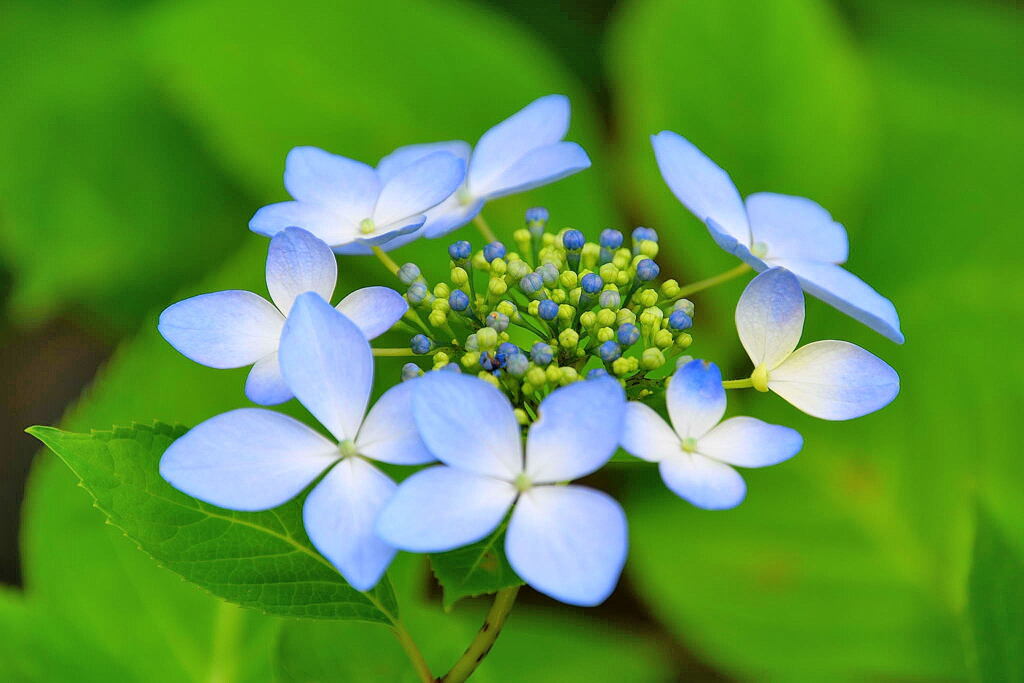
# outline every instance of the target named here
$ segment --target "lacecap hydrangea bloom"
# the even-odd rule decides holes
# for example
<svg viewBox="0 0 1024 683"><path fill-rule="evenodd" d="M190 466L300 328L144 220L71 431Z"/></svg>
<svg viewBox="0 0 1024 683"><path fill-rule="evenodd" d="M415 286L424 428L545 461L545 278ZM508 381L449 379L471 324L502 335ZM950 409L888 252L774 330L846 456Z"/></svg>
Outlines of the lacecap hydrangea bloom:
<svg viewBox="0 0 1024 683"><path fill-rule="evenodd" d="M259 408L240 408L202 422L172 444L163 455L160 472L174 487L202 501L238 511L268 510L304 493L303 522L312 545L356 590L369 591L381 580L397 550L428 553L434 563L480 542L515 574L478 572L473 579L496 597L485 627L443 680L465 681L493 643L522 583L570 605L596 605L613 593L628 554L628 514L610 494L575 481L602 470L600 482L614 493L630 467L656 464L666 485L683 500L709 511L735 507L749 494L738 468L774 466L805 449L807 458L821 456L794 429L747 416L725 417L727 390L771 391L808 415L829 420L853 419L883 408L899 393L899 376L884 361L854 344L829 339L800 346L806 290L897 342L903 339L893 304L840 267L847 254L846 232L826 211L809 199L762 193L743 200L727 175L686 140L668 131L653 137L656 156L669 188L706 224L716 242L748 264L688 285L666 276L657 260L663 245L651 227L587 229L553 226L549 211L536 206L499 241L479 214L487 202L557 180L590 166L580 145L564 140L569 122L568 100L554 95L540 98L485 133L473 149L461 141L400 147L374 167L309 147L296 147L286 158L285 185L294 200L262 207L251 220L251 230L270 237L266 276L272 303L249 291L218 292L187 299L163 311L158 329L174 347L195 361L217 368L252 366L245 394L257 404L277 404L295 396L332 438L286 415ZM736 339L704 336L695 300L708 287L756 271L734 311L738 338L753 364L749 376L724 380L715 362L737 350ZM481 244L458 238L445 245L448 266L440 270L394 262L386 252L418 238L443 236L472 220L484 236ZM338 269L336 254L374 254L389 285L363 288L331 307ZM367 411L378 356L408 358L400 373L386 374L383 394ZM433 679L407 634L399 635L425 682ZM403 334L407 344L386 348L369 344L387 330ZM697 335L701 338L701 359L687 353Z"/></svg>

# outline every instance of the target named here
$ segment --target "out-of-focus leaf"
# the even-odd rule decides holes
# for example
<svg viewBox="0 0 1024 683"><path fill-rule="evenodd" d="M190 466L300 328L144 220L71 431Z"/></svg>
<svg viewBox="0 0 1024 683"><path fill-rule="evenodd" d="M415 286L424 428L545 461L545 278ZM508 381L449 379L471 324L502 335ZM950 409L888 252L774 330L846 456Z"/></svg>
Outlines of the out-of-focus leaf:
<svg viewBox="0 0 1024 683"><path fill-rule="evenodd" d="M505 527L502 525L480 541L452 551L430 555L431 565L435 576L443 589L445 606L450 607L461 598L496 592L500 589L523 584L522 580L517 576L509 563L504 551L505 535Z"/></svg>
<svg viewBox="0 0 1024 683"><path fill-rule="evenodd" d="M995 683L1024 680L1024 580L1024 564L1016 548L1005 540L1004 533L985 511L981 509L978 519L968 594L968 606L977 679L985 683Z"/></svg>
<svg viewBox="0 0 1024 683"><path fill-rule="evenodd" d="M226 510L200 502L174 489L159 475L159 460L166 448L187 430L158 423L151 427L137 426L87 434L76 434L49 427L34 427L28 431L46 445L74 471L109 520L161 564L228 601L278 615L392 623L398 611L394 595L386 578L372 591L364 594L352 588L310 543L302 524L302 506L299 498L267 512L249 513Z"/></svg>

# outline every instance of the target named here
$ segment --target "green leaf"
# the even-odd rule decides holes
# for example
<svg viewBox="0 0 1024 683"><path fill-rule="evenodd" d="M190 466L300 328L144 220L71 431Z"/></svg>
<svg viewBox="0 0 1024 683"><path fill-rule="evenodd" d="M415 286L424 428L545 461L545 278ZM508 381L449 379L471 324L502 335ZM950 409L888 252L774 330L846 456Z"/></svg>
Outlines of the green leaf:
<svg viewBox="0 0 1024 683"><path fill-rule="evenodd" d="M185 430L157 423L153 428L143 426L89 434L75 434L48 427L35 427L28 431L52 449L78 476L109 520L158 562L228 601L280 615L372 621L391 624L397 612L395 597L386 580L370 593L355 591L311 545L301 526L301 501L296 500L267 512L247 513L225 510L197 501L175 490L158 475L159 459L168 446Z"/></svg>
<svg viewBox="0 0 1024 683"><path fill-rule="evenodd" d="M523 584L510 565L504 551L505 537L505 524L502 524L484 539L464 547L448 552L429 555L434 575L443 588L445 608L449 608L461 598L477 596L496 592L500 589Z"/></svg>
<svg viewBox="0 0 1024 683"><path fill-rule="evenodd" d="M987 511L981 509L978 514L973 563L970 574L968 598L968 610L971 629L977 678L984 683L997 683L1024 680L1024 562L1015 547L1007 541L1002 531Z"/></svg>

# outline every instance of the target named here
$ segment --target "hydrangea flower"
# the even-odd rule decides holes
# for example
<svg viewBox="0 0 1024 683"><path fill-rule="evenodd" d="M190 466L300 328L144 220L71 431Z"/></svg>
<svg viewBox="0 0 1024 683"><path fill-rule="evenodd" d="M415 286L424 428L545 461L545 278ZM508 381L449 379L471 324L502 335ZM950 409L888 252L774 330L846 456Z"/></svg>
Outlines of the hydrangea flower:
<svg viewBox="0 0 1024 683"><path fill-rule="evenodd" d="M429 155L442 151L455 155L467 163L466 179L461 188L444 202L427 212L427 219L420 234L430 238L440 237L471 221L488 201L550 183L587 168L592 164L588 156L579 144L563 140L569 128L570 106L568 98L562 95L548 95L538 99L484 133L474 148L462 140L412 145L400 148L380 161L381 172L397 173Z"/></svg>
<svg viewBox="0 0 1024 683"><path fill-rule="evenodd" d="M697 506L706 509L727 509L737 506L745 498L746 488L744 480L734 467L761 467L777 464L794 456L802 448L802 437L795 430L749 417L734 417L721 422L727 404L720 371L716 365L702 360L692 360L676 370L666 390L666 401L671 424L645 404L634 401L628 402L622 437L622 448L643 459L657 463L664 482L673 492Z"/></svg>
<svg viewBox="0 0 1024 683"><path fill-rule="evenodd" d="M779 265L797 276L804 290L896 342L905 341L894 305L860 279L841 267L848 257L848 241L844 227L833 220L829 212L812 200L801 197L763 192L750 195L744 202L728 174L686 139L671 131L662 131L651 139L662 176L676 197L696 216L704 221L718 246L741 259L759 272Z"/></svg>
<svg viewBox="0 0 1024 683"><path fill-rule="evenodd" d="M418 436L410 405L417 380L404 381L386 392L366 414L373 377L373 355L359 327L311 291L297 297L281 337L280 362L285 379L297 398L337 440L337 444L295 419L266 409L244 408L227 412L199 424L170 446L161 459L160 473L171 485L193 497L227 509L253 511L275 508L296 496L326 471L303 504L303 524L312 543L356 589L366 591L377 583L396 552L373 533L375 519L397 485L373 465L370 460L402 465L424 464L434 459Z"/></svg>
<svg viewBox="0 0 1024 683"><path fill-rule="evenodd" d="M625 403L623 390L616 381L605 378L555 389L539 406L539 419L530 427L524 452L520 429L508 399L492 385L472 376L437 372L418 380L412 408L423 441L443 465L424 470L407 479L381 514L376 528L383 539L401 549L417 552L443 552L478 541L499 526L511 508L504 550L512 567L521 578L536 589L568 604L597 605L613 591L626 557L627 531L625 516L619 504L602 492L576 485L559 485L595 471L611 457L619 440Z"/></svg>
<svg viewBox="0 0 1024 683"><path fill-rule="evenodd" d="M218 369L236 368L253 365L245 386L246 397L262 406L279 404L293 397L282 376L278 359L278 348L281 332L298 295L308 291L316 292L327 301L332 297L337 281L337 264L334 254L324 242L301 228L287 228L272 238L266 264L266 281L273 304L253 292L241 290L230 290L199 295L174 304L162 312L158 326L160 333L174 348L195 362ZM354 322L368 339L373 339L390 329L409 309L402 295L386 287L372 286L353 291L336 306Z"/></svg>
<svg viewBox="0 0 1024 683"><path fill-rule="evenodd" d="M899 392L899 376L887 363L860 347L848 342L831 340L814 342L796 349L802 333L805 312L803 294L797 278L785 269L776 267L761 273L748 284L737 305L735 319L741 343L755 366L751 378L755 390L774 392L805 413L827 420L847 420L873 412L889 404Z"/></svg>
<svg viewBox="0 0 1024 683"><path fill-rule="evenodd" d="M445 152L436 150L400 167L382 164L376 170L371 166L312 147L295 147L287 156L283 182L294 200L263 206L255 214L248 225L252 231L271 237L290 226L302 227L321 238L337 252L347 254L369 254L373 245L389 251L409 241L394 241L399 237L413 233L424 224L426 211L444 201L462 184L465 174L465 161Z"/></svg>

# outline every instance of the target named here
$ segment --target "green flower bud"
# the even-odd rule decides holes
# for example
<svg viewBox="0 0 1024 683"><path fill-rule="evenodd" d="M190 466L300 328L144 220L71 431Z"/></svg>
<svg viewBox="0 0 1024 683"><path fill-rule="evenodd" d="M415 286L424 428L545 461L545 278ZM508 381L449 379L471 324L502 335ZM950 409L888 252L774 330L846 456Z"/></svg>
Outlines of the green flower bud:
<svg viewBox="0 0 1024 683"><path fill-rule="evenodd" d="M601 327L610 327L615 324L617 317L617 312L607 309L600 309L596 315L596 324Z"/></svg>
<svg viewBox="0 0 1024 683"><path fill-rule="evenodd" d="M476 351L468 351L462 356L461 363L464 368L469 369L477 366L479 362L480 353Z"/></svg>
<svg viewBox="0 0 1024 683"><path fill-rule="evenodd" d="M486 271L490 269L490 264L483 255L482 250L475 253L472 257L472 265L475 269Z"/></svg>
<svg viewBox="0 0 1024 683"><path fill-rule="evenodd" d="M552 364L547 367L545 374L546 380L553 385L558 384L561 378L561 368L554 364Z"/></svg>
<svg viewBox="0 0 1024 683"><path fill-rule="evenodd" d="M668 298L672 298L676 296L681 289L678 283L675 279L670 279L661 284L660 290L661 296Z"/></svg>
<svg viewBox="0 0 1024 683"><path fill-rule="evenodd" d="M476 332L477 344L479 349L485 351L496 349L498 342L498 333L493 328L487 327L483 327Z"/></svg>
<svg viewBox="0 0 1024 683"><path fill-rule="evenodd" d="M597 330L596 334L596 338L599 343L601 343L615 339L615 331L610 327L602 327Z"/></svg>
<svg viewBox="0 0 1024 683"><path fill-rule="evenodd" d="M440 310L433 310L428 316L428 321L431 326L437 328L443 327L447 321L447 317L446 313Z"/></svg>
<svg viewBox="0 0 1024 683"><path fill-rule="evenodd" d="M647 370L653 370L661 367L665 362L665 358L663 352L657 348L648 348L643 351L641 358L641 365ZM644 244L651 243L649 242L644 242Z"/></svg>
<svg viewBox="0 0 1024 683"><path fill-rule="evenodd" d="M513 410L515 418L520 425L525 426L529 424L529 419L527 414L522 408L517 408ZM526 232L525 229L521 231Z"/></svg>
<svg viewBox="0 0 1024 683"><path fill-rule="evenodd" d="M635 297L635 301L644 307L652 307L656 305L658 300L658 294L654 289L645 288L638 293Z"/></svg>
<svg viewBox="0 0 1024 683"><path fill-rule="evenodd" d="M576 370L570 367L560 368L560 376L559 383L563 386L570 384L579 380L580 379Z"/></svg>
<svg viewBox="0 0 1024 683"><path fill-rule="evenodd" d="M633 372L632 364L630 361L635 361L635 358L620 357L612 363L612 373L617 376L621 377Z"/></svg>
<svg viewBox="0 0 1024 683"><path fill-rule="evenodd" d="M565 290L559 289L554 289L551 294L551 298L554 302L559 304L567 302L568 297Z"/></svg>
<svg viewBox="0 0 1024 683"><path fill-rule="evenodd" d="M575 349L579 341L579 335L574 329L565 329L559 335L559 344L565 349Z"/></svg>
<svg viewBox="0 0 1024 683"><path fill-rule="evenodd" d="M671 347L674 342L673 334L668 329L661 329L656 332L653 337L653 342L658 348L665 349Z"/></svg>
<svg viewBox="0 0 1024 683"><path fill-rule="evenodd" d="M448 354L442 351L439 351L434 354L434 358L433 358L435 366L442 366L446 365L450 362L450 358Z"/></svg>
<svg viewBox="0 0 1024 683"><path fill-rule="evenodd" d="M499 278L492 278L488 284L488 291L491 296L496 298L505 294L508 288L508 287L504 280Z"/></svg>
<svg viewBox="0 0 1024 683"><path fill-rule="evenodd" d="M447 300L451 292L451 289L447 283L440 282L436 284L433 290L434 295L439 299Z"/></svg>
<svg viewBox="0 0 1024 683"><path fill-rule="evenodd" d="M498 379L492 374L488 372L484 371L480 371L477 376L481 379L491 384L496 388L500 389L500 383Z"/></svg>
<svg viewBox="0 0 1024 683"><path fill-rule="evenodd" d="M659 249L659 243L651 240L643 240L640 245L639 254L649 258L654 258L657 256Z"/></svg>
<svg viewBox="0 0 1024 683"><path fill-rule="evenodd" d="M692 343L692 336L684 331L676 337L675 341L675 345L680 349L685 349L689 347Z"/></svg>
<svg viewBox="0 0 1024 683"><path fill-rule="evenodd" d="M573 320L577 310L572 306L568 304L561 304L558 310L557 319L568 322Z"/></svg>
<svg viewBox="0 0 1024 683"><path fill-rule="evenodd" d="M588 329L592 327L596 324L596 320L597 316L595 312L591 311L586 311L580 315L580 323L582 327Z"/></svg>
<svg viewBox="0 0 1024 683"><path fill-rule="evenodd" d="M631 265L632 255L629 249L622 248L616 251L611 262L617 268L621 271L627 269Z"/></svg>
<svg viewBox="0 0 1024 683"><path fill-rule="evenodd" d="M596 264L600 255L600 247L597 243L587 242L584 246L581 253L581 261L584 266L588 268L593 268Z"/></svg>
<svg viewBox="0 0 1024 683"><path fill-rule="evenodd" d="M578 282L578 274L572 271L563 271L559 276L559 282L560 286L566 289L571 289L577 286Z"/></svg>
<svg viewBox="0 0 1024 683"><path fill-rule="evenodd" d="M538 300L531 300L528 304L528 313L536 318L538 316L539 302Z"/></svg>
<svg viewBox="0 0 1024 683"><path fill-rule="evenodd" d="M636 324L636 316L634 312L628 309L620 309L616 314L616 326L620 326L627 323Z"/></svg>
<svg viewBox="0 0 1024 683"><path fill-rule="evenodd" d="M495 258L490 263L491 270L492 274L500 276L505 274L507 272L508 268L507 262L502 258Z"/></svg>
<svg viewBox="0 0 1024 683"><path fill-rule="evenodd" d="M509 262L508 267L508 274L516 283L520 280L532 270L527 262L520 260L514 260Z"/></svg>
<svg viewBox="0 0 1024 683"><path fill-rule="evenodd" d="M545 384L547 380L545 370L541 368L534 366L527 371L526 376L526 380L535 387L539 388Z"/></svg>
<svg viewBox="0 0 1024 683"><path fill-rule="evenodd" d="M616 282L619 270L613 263L606 263L599 267L598 273L602 280L607 283L612 282Z"/></svg>
<svg viewBox="0 0 1024 683"><path fill-rule="evenodd" d="M497 304L496 309L499 313L506 315L511 320L515 320L518 315L518 308L514 302L507 300L503 300Z"/></svg>
<svg viewBox="0 0 1024 683"><path fill-rule="evenodd" d="M467 284L469 279L467 272L461 267L454 267L451 271L451 281L456 287L461 288Z"/></svg>

